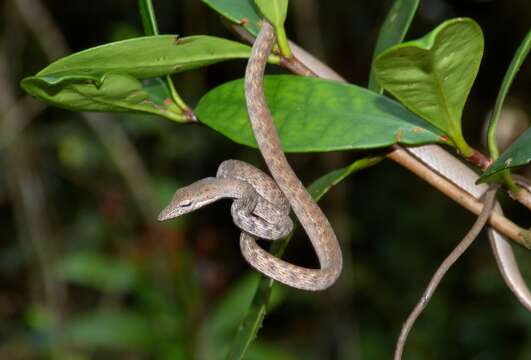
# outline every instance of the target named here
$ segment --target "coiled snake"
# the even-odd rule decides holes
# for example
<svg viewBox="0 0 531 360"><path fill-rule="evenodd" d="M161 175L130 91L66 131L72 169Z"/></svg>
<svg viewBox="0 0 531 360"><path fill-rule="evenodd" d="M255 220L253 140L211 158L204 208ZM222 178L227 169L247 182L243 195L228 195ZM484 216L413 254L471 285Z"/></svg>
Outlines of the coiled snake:
<svg viewBox="0 0 531 360"><path fill-rule="evenodd" d="M164 220L184 214L222 198L233 198L232 213L235 224L243 230L240 237L240 246L242 254L249 264L260 272L277 281L296 288L314 291L326 289L336 281L342 269L342 254L335 234L328 220L291 168L283 152L276 127L266 103L263 88L263 77L268 58L275 40L274 30L270 24L264 21L259 34L253 46L252 53L247 66L245 78L245 89L248 113L257 144L274 180L249 164L234 160L229 160L221 164L216 177L204 179L177 191L169 206L160 213L159 220ZM289 208L288 203L304 228L316 252L321 269L310 269L294 265L273 256L261 248L256 242L256 237L274 240L283 237L292 230L292 224L288 216Z"/></svg>

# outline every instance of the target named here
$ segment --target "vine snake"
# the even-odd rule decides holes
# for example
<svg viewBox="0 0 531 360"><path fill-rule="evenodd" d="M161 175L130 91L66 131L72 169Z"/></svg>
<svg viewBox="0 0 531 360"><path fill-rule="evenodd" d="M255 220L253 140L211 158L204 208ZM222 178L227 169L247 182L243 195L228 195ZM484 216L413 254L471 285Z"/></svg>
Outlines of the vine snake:
<svg viewBox="0 0 531 360"><path fill-rule="evenodd" d="M264 22L262 29L254 45L252 55L246 73L246 91L251 91L247 96L248 105L254 112L254 120L250 116L258 145L265 150L264 157L273 155L268 163L270 170L286 191L291 203L295 202L296 214L301 217L318 255L322 270L300 268L275 258L260 248L256 243L252 235L264 237L260 232L253 232L238 224L243 230L240 241L242 252L247 261L258 270L275 279L288 285L308 290L319 290L330 286L339 275L342 266L341 253L334 233L322 212L307 194L301 197L306 200L301 201L297 194L306 193L304 188L289 166L281 150L274 124L267 125L274 130L272 137L259 126L271 118L263 97L262 81L266 58L274 41L274 34L270 25ZM414 159L477 199L487 190L485 185L475 185L478 175L454 157L437 145L427 145L404 149L396 145L394 152L400 153L399 157ZM504 279L517 298L527 309L531 310L531 294L519 270L510 244L500 233L489 227L488 233L496 260ZM314 72L320 77L340 81L346 80L299 48L293 45L294 54ZM171 218L171 209L175 210L177 203L174 201L161 213L161 217ZM186 191L196 193L184 196L193 198L204 189L197 188ZM237 224L238 214L233 210L233 217ZM323 230L320 224L324 224L324 237L319 237ZM271 146L271 139L276 142L277 148ZM261 60L264 64L257 64L256 59ZM502 212L498 204L495 211ZM175 212L174 216L181 215Z"/></svg>
<svg viewBox="0 0 531 360"><path fill-rule="evenodd" d="M234 223L241 229L240 246L242 254L248 263L260 272L275 280L295 288L313 291L326 289L333 284L341 272L342 266L342 254L335 234L328 220L291 168L283 152L277 130L267 106L263 89L263 77L269 54L275 41L275 35L271 24L263 22L261 30L253 46L252 53L247 66L245 78L245 89L248 113L257 144L273 179L253 166L237 160L229 160L222 163L218 169L216 177L206 178L178 190L170 203L159 215L159 220L165 220L188 213L222 198L234 199L231 211ZM256 243L256 238L275 240L285 236L292 230L293 224L289 218L290 206L308 235L316 253L320 264L320 269L305 268L291 264L268 253Z"/></svg>
<svg viewBox="0 0 531 360"><path fill-rule="evenodd" d="M262 273L282 283L304 290L323 290L333 284L338 277L342 268L342 254L335 234L328 220L291 168L282 149L278 133L266 103L263 87L263 77L268 57L275 42L275 34L271 25L263 20L261 29L253 45L252 52L246 69L245 80L245 94L248 112L253 132L259 149L270 172L278 186L289 202L293 211L310 239L318 258L321 269L309 269L293 265L271 255L257 245L254 238L243 231L240 238L240 245L243 255L250 265Z"/></svg>

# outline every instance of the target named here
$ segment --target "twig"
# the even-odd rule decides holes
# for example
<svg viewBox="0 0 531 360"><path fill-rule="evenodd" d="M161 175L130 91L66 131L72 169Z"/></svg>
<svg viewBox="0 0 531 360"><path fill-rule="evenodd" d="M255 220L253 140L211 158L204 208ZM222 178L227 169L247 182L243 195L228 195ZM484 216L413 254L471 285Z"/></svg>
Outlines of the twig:
<svg viewBox="0 0 531 360"><path fill-rule="evenodd" d="M275 52L280 58L280 65L288 70L293 73L305 76L310 76L314 77L319 75L314 73L310 68L300 61L296 52L294 51L293 55L290 59L283 57L279 52ZM253 44L255 39L243 26L224 20L223 23L243 40L250 44ZM289 47L293 50L294 45L298 48L295 44L289 41ZM301 49L299 47L299 54Z"/></svg>
<svg viewBox="0 0 531 360"><path fill-rule="evenodd" d="M518 201L529 209L531 210L531 182L525 177L520 175L514 174L510 174L513 180L519 187L518 191L514 192L509 192L510 197Z"/></svg>
<svg viewBox="0 0 531 360"><path fill-rule="evenodd" d="M419 301L407 319L403 326L395 349L394 360L400 360L402 355L406 340L409 333L417 318L425 308L429 302L439 284L444 276L450 268L468 248L477 237L482 229L486 224L493 209L495 204L495 197L498 186L490 187L485 195L484 204L482 211L472 227L463 239L454 249L438 268L429 283Z"/></svg>
<svg viewBox="0 0 531 360"><path fill-rule="evenodd" d="M456 202L470 211L477 215L481 213L484 207L482 203L465 191L434 171L412 156L410 156L402 147L396 147L386 156L414 173L419 177ZM527 248L531 248L531 242L529 238L529 232L515 224L510 220L503 216L497 213L492 213L489 219L490 225L501 233L509 237L519 244Z"/></svg>

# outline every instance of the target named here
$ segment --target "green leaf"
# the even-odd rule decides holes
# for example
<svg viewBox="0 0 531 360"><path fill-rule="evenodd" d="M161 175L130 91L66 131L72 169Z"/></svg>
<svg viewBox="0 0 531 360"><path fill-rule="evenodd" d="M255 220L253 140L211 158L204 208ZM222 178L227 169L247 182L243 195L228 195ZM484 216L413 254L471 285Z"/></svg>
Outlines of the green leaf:
<svg viewBox="0 0 531 360"><path fill-rule="evenodd" d="M201 35L180 38L175 35L158 35L137 38L111 43L88 49L65 57L54 62L38 73L36 77L43 78L50 83L63 81L67 78L73 80L79 78L83 80L91 79L99 83L104 75L110 73L116 73L127 74L139 79L150 78L177 73L205 66L222 61L239 58L244 59L248 58L250 53L250 47L240 43L221 38Z"/></svg>
<svg viewBox="0 0 531 360"><path fill-rule="evenodd" d="M76 111L117 112L145 112L155 114L176 121L183 121L180 111L172 101L166 87L161 79L152 79L138 80L132 76L111 73L102 77L98 84L88 77L84 80L80 77L73 78L65 77L58 82L45 77L33 77L25 78L22 82L23 88L31 95L48 104Z"/></svg>
<svg viewBox="0 0 531 360"><path fill-rule="evenodd" d="M478 179L477 183L490 181L488 178L503 170L523 166L531 162L531 128L528 128L524 134L523 134L513 143L509 147Z"/></svg>
<svg viewBox="0 0 531 360"><path fill-rule="evenodd" d="M369 157L357 160L348 166L343 168L332 171L322 176L313 182L308 188L309 193L310 193L315 201L319 201L331 188L339 183L353 173L367 168L377 164L385 158L380 156L378 157Z"/></svg>
<svg viewBox="0 0 531 360"><path fill-rule="evenodd" d="M398 43L402 42L408 30L419 4L420 0L395 0L379 32L378 38L373 55L373 60L386 49ZM374 76L374 70L371 69L368 88L378 93L382 93L383 90L377 83Z"/></svg>
<svg viewBox="0 0 531 360"><path fill-rule="evenodd" d="M253 0L203 0L201 1L207 5L227 19L232 22L241 25L251 34L255 36L257 35L260 29L259 23L261 18L261 16L255 6Z"/></svg>
<svg viewBox="0 0 531 360"><path fill-rule="evenodd" d="M288 0L255 0L255 3L262 14L276 29L283 26L286 18L288 5Z"/></svg>
<svg viewBox="0 0 531 360"><path fill-rule="evenodd" d="M130 264L121 259L108 257L95 253L83 253L78 252L65 255L57 265L55 269L56 274L62 279L68 282L84 286L90 286L102 291L123 292L131 289L137 281L137 272Z"/></svg>
<svg viewBox="0 0 531 360"><path fill-rule="evenodd" d="M249 308L233 340L226 359L229 360L239 360L244 358L253 340L255 339L269 308L269 304L274 281L266 276L261 275L259 283ZM347 167L333 171L319 178L308 187L309 192L315 201L319 201L330 189L351 174L379 163L385 157L374 157L361 159L355 161ZM283 240L273 242L270 249L270 253L280 259L291 238L290 236Z"/></svg>
<svg viewBox="0 0 531 360"><path fill-rule="evenodd" d="M531 49L531 30L529 30L526 36L517 50L505 75L501 87L500 87L493 112L489 121L488 136L488 145L490 154L493 159L497 159L499 155L499 151L496 142L496 127L505 99L513 80L528 54Z"/></svg>
<svg viewBox="0 0 531 360"><path fill-rule="evenodd" d="M144 350L154 347L155 341L154 330L149 321L138 314L130 312L120 311L116 309L108 309L76 316L64 324L63 333L67 337L67 341L74 346L92 350L102 349L107 350Z"/></svg>
<svg viewBox="0 0 531 360"><path fill-rule="evenodd" d="M156 114L175 121L187 121L186 116L183 112L187 107L169 85L163 90L161 81L149 79L193 69L229 59L248 58L251 48L243 44L220 38L205 36L195 36L179 39L173 35L159 35L132 39L108 44L85 50L71 55L54 62L34 76L23 79L20 85L30 94L47 103L76 111L138 111ZM270 61L274 63L279 61L277 56L271 56ZM160 96L153 96L152 89L156 91Z"/></svg>
<svg viewBox="0 0 531 360"><path fill-rule="evenodd" d="M416 113L447 134L453 142L465 156L470 156L472 151L463 138L461 127L461 118L464 105L478 71L483 53L484 43L482 32L478 24L471 19L463 18L457 18L445 22L421 39L400 44L386 50L377 57L373 65L373 69L377 80L384 89L392 94L411 110Z"/></svg>
<svg viewBox="0 0 531 360"><path fill-rule="evenodd" d="M265 76L264 86L268 103L278 128L285 152L309 152L376 148L388 146L396 143L411 144L422 144L444 141L437 130L393 100L353 85L314 78L287 75ZM200 100L195 112L202 122L236 142L244 145L257 147L249 123L244 100L243 79L226 83L210 91Z"/></svg>
<svg viewBox="0 0 531 360"><path fill-rule="evenodd" d="M288 6L288 0L255 0L255 3L266 20L272 24L275 30L278 45L280 52L284 57L289 58L292 56L288 43L288 41L284 27L284 23L286 19Z"/></svg>

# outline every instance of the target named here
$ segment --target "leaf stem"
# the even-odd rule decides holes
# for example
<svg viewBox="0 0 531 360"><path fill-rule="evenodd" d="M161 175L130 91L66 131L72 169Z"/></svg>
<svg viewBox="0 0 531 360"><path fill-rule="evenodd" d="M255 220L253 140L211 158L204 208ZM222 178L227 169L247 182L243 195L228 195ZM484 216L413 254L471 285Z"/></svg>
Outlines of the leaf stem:
<svg viewBox="0 0 531 360"><path fill-rule="evenodd" d="M491 158L495 161L499 156L499 151L496 140L496 128L506 96L514 78L529 52L531 48L531 30L529 30L523 41L517 50L505 75L496 100L495 106L489 121L488 136L488 147Z"/></svg>
<svg viewBox="0 0 531 360"><path fill-rule="evenodd" d="M528 54L531 48L531 30L529 30L526 36L517 50L505 75L496 100L495 106L490 118L487 136L488 147L490 155L493 161L499 157L499 150L496 139L496 131L497 125L506 96L515 76ZM517 184L512 179L510 170L506 169L502 173L501 177L506 187L513 193L517 193L521 190Z"/></svg>
<svg viewBox="0 0 531 360"><path fill-rule="evenodd" d="M280 52L280 53L283 57L287 59L291 59L292 55L291 49L290 49L287 37L283 26L280 26L275 29L277 40L278 45Z"/></svg>
<svg viewBox="0 0 531 360"><path fill-rule="evenodd" d="M145 34L149 36L159 35L159 31L154 8L151 0L138 0L138 6L142 21ZM173 101L181 111L182 119L185 122L196 122L198 121L195 115L190 108L179 95L170 76L166 74L163 78Z"/></svg>
<svg viewBox="0 0 531 360"><path fill-rule="evenodd" d="M159 34L158 27L153 6L152 1L150 0L138 0L138 6L141 17L145 35L151 36Z"/></svg>

